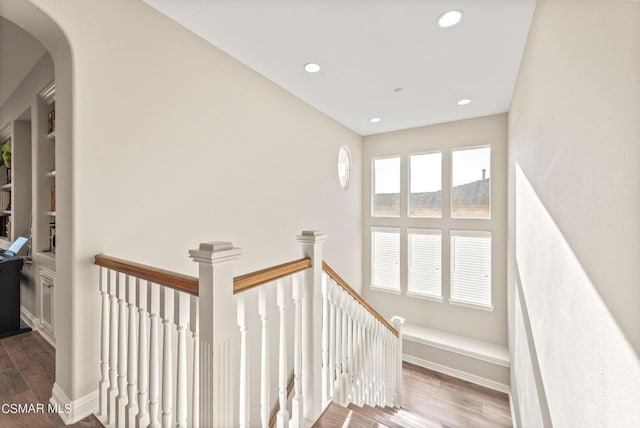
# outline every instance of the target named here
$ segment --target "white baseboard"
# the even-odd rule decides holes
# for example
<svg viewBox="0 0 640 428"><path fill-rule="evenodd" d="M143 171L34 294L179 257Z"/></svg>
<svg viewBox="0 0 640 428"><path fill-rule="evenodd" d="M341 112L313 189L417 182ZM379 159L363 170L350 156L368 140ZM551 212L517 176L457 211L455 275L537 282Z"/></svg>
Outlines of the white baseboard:
<svg viewBox="0 0 640 428"><path fill-rule="evenodd" d="M40 326L37 331L54 349L56 347L55 342L55 337L45 328L41 325Z"/></svg>
<svg viewBox="0 0 640 428"><path fill-rule="evenodd" d="M403 354L403 360L416 365L441 373L454 377L482 386L508 394L510 393L510 386L466 372L429 361L411 355Z"/></svg>
<svg viewBox="0 0 640 428"><path fill-rule="evenodd" d="M38 331L40 327L40 322L25 306L21 305L20 310L20 315L23 322L34 331Z"/></svg>
<svg viewBox="0 0 640 428"><path fill-rule="evenodd" d="M511 417L513 428L518 428L517 420L515 411L513 399L511 391L508 395L509 395L509 401L510 407Z"/></svg>
<svg viewBox="0 0 640 428"><path fill-rule="evenodd" d="M59 409L58 415L62 418L63 422L67 425L73 424L96 412L98 407L98 390L94 391L76 400L71 401L63 390L55 383L52 390L52 396L49 402Z"/></svg>

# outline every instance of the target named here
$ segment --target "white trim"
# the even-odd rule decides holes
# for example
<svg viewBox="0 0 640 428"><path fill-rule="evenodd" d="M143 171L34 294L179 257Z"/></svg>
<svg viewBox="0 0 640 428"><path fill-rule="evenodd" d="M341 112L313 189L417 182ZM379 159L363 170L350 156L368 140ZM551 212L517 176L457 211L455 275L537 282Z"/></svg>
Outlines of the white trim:
<svg viewBox="0 0 640 428"><path fill-rule="evenodd" d="M431 347L458 354L503 367L510 367L510 359L508 351L506 347L485 342L463 336L455 335L437 330L428 329L424 327L416 326L408 323L403 326L403 339Z"/></svg>
<svg viewBox="0 0 640 428"><path fill-rule="evenodd" d="M518 428L518 424L516 419L516 415L514 405L512 394L513 393L509 392L509 403L510 407L511 417L513 428Z"/></svg>
<svg viewBox="0 0 640 428"><path fill-rule="evenodd" d="M21 305L20 310L20 316L23 322L34 331L38 331L40 328L40 321L23 305Z"/></svg>
<svg viewBox="0 0 640 428"><path fill-rule="evenodd" d="M37 331L54 349L56 347L55 338L48 330L48 329L43 326L41 322L40 321L40 326Z"/></svg>
<svg viewBox="0 0 640 428"><path fill-rule="evenodd" d="M66 425L73 424L95 413L98 408L98 389L76 400L71 401L63 390L55 383L52 390L52 396L50 400L50 403L58 407L60 411L58 414Z"/></svg>
<svg viewBox="0 0 640 428"><path fill-rule="evenodd" d="M407 291L406 294L407 298L408 297L420 299L432 301L440 303L444 302L444 301L443 297L439 296L435 296L423 294Z"/></svg>
<svg viewBox="0 0 640 428"><path fill-rule="evenodd" d="M482 310L490 312L493 312L494 308L494 306L487 306L465 302L460 301L450 298L448 300L449 304L457 306L465 307L469 308Z"/></svg>
<svg viewBox="0 0 640 428"><path fill-rule="evenodd" d="M420 358L405 354L403 354L403 360L416 365L441 373L454 377L507 394L510 394L510 386L466 372L428 361Z"/></svg>
<svg viewBox="0 0 640 428"><path fill-rule="evenodd" d="M386 288L370 284L370 290L382 292L396 295L400 295L402 294L400 290L390 288Z"/></svg>

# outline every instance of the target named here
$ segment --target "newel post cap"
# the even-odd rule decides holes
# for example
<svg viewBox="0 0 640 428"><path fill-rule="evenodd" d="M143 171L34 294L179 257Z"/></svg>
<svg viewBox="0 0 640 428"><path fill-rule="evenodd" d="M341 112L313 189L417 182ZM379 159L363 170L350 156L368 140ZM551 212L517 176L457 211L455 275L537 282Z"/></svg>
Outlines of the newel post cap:
<svg viewBox="0 0 640 428"><path fill-rule="evenodd" d="M196 263L208 263L210 264L219 262L236 260L242 254L242 250L233 246L232 242L218 241L212 241L199 244L199 249L191 250L189 252L190 256Z"/></svg>
<svg viewBox="0 0 640 428"><path fill-rule="evenodd" d="M320 243L326 241L327 235L319 231L315 230L306 230L301 232L301 234L297 236L297 241L305 243Z"/></svg>
<svg viewBox="0 0 640 428"><path fill-rule="evenodd" d="M399 316L395 316L391 318L391 323L398 332L400 332L404 323L405 323L405 319Z"/></svg>

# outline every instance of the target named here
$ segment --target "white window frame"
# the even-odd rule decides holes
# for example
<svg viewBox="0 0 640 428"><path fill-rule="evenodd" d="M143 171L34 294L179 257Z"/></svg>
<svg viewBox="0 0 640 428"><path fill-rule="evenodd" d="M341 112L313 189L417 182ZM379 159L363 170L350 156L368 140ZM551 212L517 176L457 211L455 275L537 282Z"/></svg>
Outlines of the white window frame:
<svg viewBox="0 0 640 428"><path fill-rule="evenodd" d="M402 286L401 279L402 275L401 262L401 228L397 227L382 227L372 226L370 233L371 262L370 281L370 289L378 291L381 291L399 295L401 294ZM398 289L381 286L374 283L375 253L375 249L374 236L375 232L384 232L397 234L398 238Z"/></svg>
<svg viewBox="0 0 640 428"><path fill-rule="evenodd" d="M493 237L492 231L486 230L449 230L450 254L449 266L450 268L450 288L448 300L450 304L489 311L494 311L493 300L494 296L493 289ZM490 263L489 270L490 274L489 281L489 287L490 303L486 305L463 301L457 300L451 297L454 286L455 273L454 270L454 254L455 249L452 241L454 236L481 237L490 237Z"/></svg>
<svg viewBox="0 0 640 428"><path fill-rule="evenodd" d="M411 228L408 228L406 232L407 236L407 286L406 295L409 297L419 298L439 302L443 302L444 300L442 296L442 248L443 250L442 241L442 229ZM434 295L416 292L409 289L410 279L411 246L410 243L410 235L437 235L440 239L440 259L438 265L438 270L440 275L439 288L439 295Z"/></svg>

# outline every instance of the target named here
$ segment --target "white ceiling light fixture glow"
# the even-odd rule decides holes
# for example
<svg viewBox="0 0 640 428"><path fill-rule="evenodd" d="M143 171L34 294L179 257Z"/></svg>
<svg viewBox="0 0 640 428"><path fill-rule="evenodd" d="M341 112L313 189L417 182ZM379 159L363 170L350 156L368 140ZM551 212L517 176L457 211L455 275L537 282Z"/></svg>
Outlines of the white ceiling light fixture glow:
<svg viewBox="0 0 640 428"><path fill-rule="evenodd" d="M304 70L309 73L316 73L320 71L320 66L316 63L312 63L312 62L304 65Z"/></svg>
<svg viewBox="0 0 640 428"><path fill-rule="evenodd" d="M381 118L377 117L374 117L370 119L370 122L375 124L381 122Z"/></svg>
<svg viewBox="0 0 640 428"><path fill-rule="evenodd" d="M464 99L462 99L457 102L458 105L461 106L467 105L471 103L471 100L466 98Z"/></svg>
<svg viewBox="0 0 640 428"><path fill-rule="evenodd" d="M438 23L440 27L445 28L451 27L459 23L462 18L462 12L458 10L451 10L442 14L438 19Z"/></svg>

